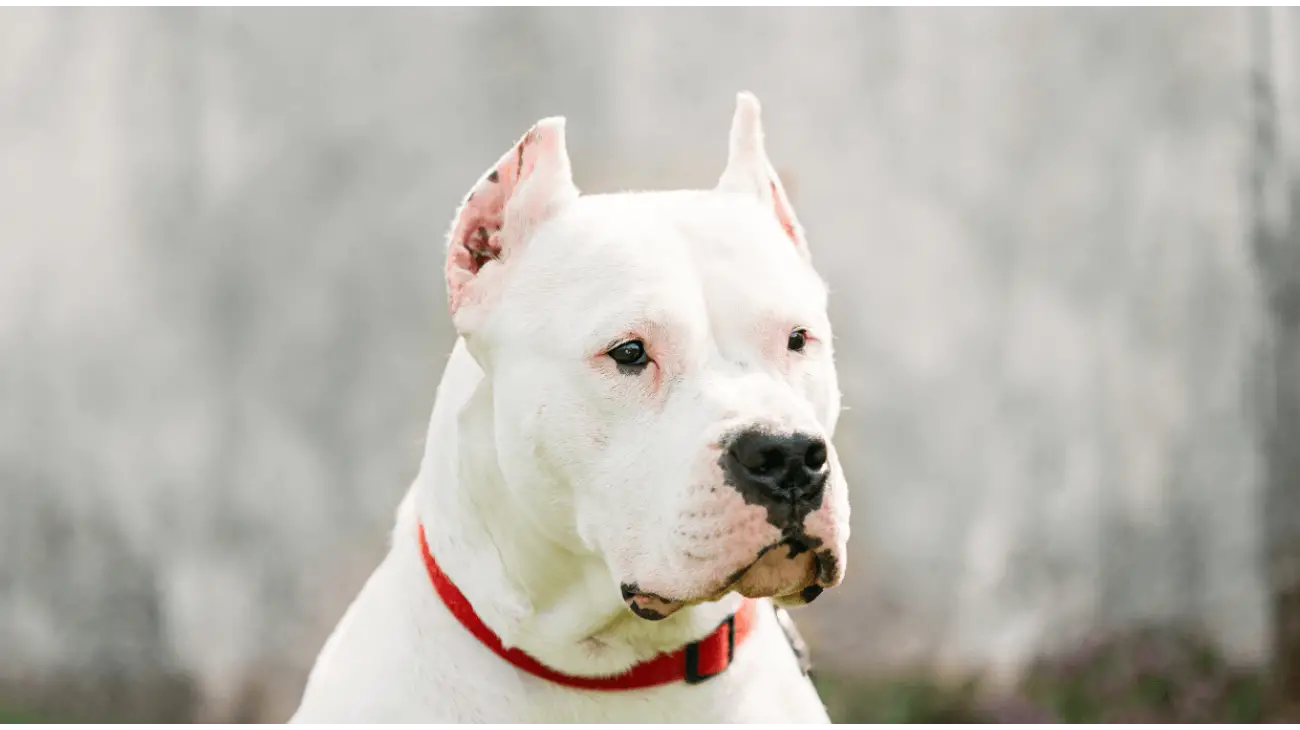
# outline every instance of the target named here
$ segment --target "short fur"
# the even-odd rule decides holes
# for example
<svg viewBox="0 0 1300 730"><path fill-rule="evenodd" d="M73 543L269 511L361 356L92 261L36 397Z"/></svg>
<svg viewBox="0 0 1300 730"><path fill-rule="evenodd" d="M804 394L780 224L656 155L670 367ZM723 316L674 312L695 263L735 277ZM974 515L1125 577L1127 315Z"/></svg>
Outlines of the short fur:
<svg viewBox="0 0 1300 730"><path fill-rule="evenodd" d="M439 386L420 472L399 509L390 552L357 597L319 655L294 721L517 722L826 722L827 715L770 603L799 604L843 579L848 526L847 487L833 446L829 450L825 496L800 524L781 526L727 483L719 463L730 436L747 428L831 438L840 408L824 285L812 268L807 241L764 150L757 99L741 93L733 121L728 166L714 190L580 196L571 178L562 118L543 119L477 182L458 212L449 234L446 272L450 309L460 335ZM426 576L417 541L417 523L423 523L438 563L507 646L519 646L547 665L575 675L607 675L705 636L748 595L761 600L756 628L727 671L698 685L677 684L628 692L577 691L519 672L476 641L439 602ZM643 342L652 362L642 368L618 365L606 353L633 339ZM796 352L787 342L793 331L807 331L807 346ZM628 608L653 606L652 621Z"/></svg>

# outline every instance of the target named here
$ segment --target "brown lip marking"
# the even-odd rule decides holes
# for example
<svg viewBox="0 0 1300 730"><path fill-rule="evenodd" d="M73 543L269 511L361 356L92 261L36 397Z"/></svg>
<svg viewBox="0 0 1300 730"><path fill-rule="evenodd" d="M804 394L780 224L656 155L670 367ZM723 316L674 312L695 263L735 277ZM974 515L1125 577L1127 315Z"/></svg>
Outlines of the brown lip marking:
<svg viewBox="0 0 1300 730"><path fill-rule="evenodd" d="M488 174L487 180L492 183L497 183L499 180L499 176L498 171L494 169Z"/></svg>
<svg viewBox="0 0 1300 730"><path fill-rule="evenodd" d="M737 582L768 552L776 548L784 546L789 547L787 559L793 559L803 553L821 546L823 541L819 538L808 536L803 531L801 526L787 531L782 540L764 547L756 555L753 561L744 567L734 572L728 577L727 585L733 585ZM829 564L831 573L834 573L834 562L831 558L831 551L827 549L819 552L815 555L815 560L819 582L831 582L827 580L820 580L822 574L826 572L825 564Z"/></svg>
<svg viewBox="0 0 1300 730"><path fill-rule="evenodd" d="M788 547L787 559L792 559L804 552L815 550L814 559L816 574L816 583L805 587L798 595L807 603L811 603L824 592L824 586L834 582L837 571L832 551L828 548L817 550L823 543L822 539L806 535L801 526L786 531L782 540L766 546L757 552L752 562L728 576L726 586L733 586L771 550L784 546ZM666 604L680 603L680 601L640 589L637 583L622 583L620 587L622 598L636 615L646 620L657 621L667 617L663 614L637 604L636 597L640 596L655 599Z"/></svg>
<svg viewBox="0 0 1300 730"><path fill-rule="evenodd" d="M759 562L766 553L787 543L783 540L764 547L756 554L754 560L749 564L738 570L733 572L728 578L727 585L732 585L739 581L757 562Z"/></svg>

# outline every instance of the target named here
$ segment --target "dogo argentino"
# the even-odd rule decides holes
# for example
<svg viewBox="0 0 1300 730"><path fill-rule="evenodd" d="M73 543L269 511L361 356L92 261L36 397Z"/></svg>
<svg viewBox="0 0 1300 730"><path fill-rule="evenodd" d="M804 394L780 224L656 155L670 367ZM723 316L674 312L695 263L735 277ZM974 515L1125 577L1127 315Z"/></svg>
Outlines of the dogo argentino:
<svg viewBox="0 0 1300 730"><path fill-rule="evenodd" d="M464 199L449 230L445 267L450 313L459 336L438 389L421 468L398 512L390 550L324 644L294 722L825 722L828 718L800 656L802 647L783 607L808 603L845 576L849 510L846 482L831 439L840 409L825 286L812 266L808 242L764 148L758 100L741 92L731 127L727 165L714 189L581 195L572 180L562 117L541 120L482 176Z"/></svg>

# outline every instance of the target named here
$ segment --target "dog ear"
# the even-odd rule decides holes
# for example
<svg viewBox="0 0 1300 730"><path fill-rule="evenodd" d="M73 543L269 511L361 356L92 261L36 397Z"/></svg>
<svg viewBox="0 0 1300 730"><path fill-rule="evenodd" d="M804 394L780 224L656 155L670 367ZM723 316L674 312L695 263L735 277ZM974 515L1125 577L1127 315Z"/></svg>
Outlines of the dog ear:
<svg viewBox="0 0 1300 730"><path fill-rule="evenodd" d="M798 221L781 182L765 151L759 100L750 91L737 94L737 102L730 133L728 164L717 186L717 190L745 194L756 195L765 206L772 210L777 221L801 254L808 256L808 249L803 230Z"/></svg>
<svg viewBox="0 0 1300 730"><path fill-rule="evenodd" d="M579 193L573 182L565 141L565 121L563 117L553 117L539 121L481 177L462 202L449 233L445 268L450 310L459 329L467 327L468 314L490 294L491 281L500 275L498 270L525 244L532 231L578 197Z"/></svg>

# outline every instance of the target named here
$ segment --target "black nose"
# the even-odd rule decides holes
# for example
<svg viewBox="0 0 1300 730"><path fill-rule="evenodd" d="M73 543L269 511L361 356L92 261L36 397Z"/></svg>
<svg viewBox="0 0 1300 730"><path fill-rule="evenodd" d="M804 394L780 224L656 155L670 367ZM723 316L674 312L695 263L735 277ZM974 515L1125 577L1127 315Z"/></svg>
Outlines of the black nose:
<svg viewBox="0 0 1300 730"><path fill-rule="evenodd" d="M783 521L802 517L820 505L828 474L826 442L821 438L801 433L778 435L750 429L735 436L723 457L723 470L728 480L748 502L767 505L770 515L775 507L782 507Z"/></svg>

